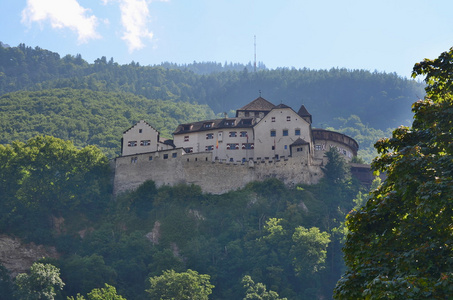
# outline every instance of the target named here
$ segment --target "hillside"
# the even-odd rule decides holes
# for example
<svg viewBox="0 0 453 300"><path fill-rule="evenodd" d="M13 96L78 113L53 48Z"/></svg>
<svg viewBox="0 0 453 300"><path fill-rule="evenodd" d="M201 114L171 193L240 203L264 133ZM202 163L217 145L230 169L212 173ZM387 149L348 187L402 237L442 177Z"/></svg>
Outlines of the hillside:
<svg viewBox="0 0 453 300"><path fill-rule="evenodd" d="M78 293L86 295L91 289L100 287L107 283L116 287L121 295L129 299L149 299L146 294L148 277L159 276L162 271L170 269L180 272L191 269L210 276L214 289L212 299L241 299L245 296L240 279L247 275L288 299L316 299L320 297L330 298L334 286L342 271L341 245L345 235L343 219L348 211L360 204L364 197L359 192L362 188L350 177L349 168L338 152L330 151L331 158L325 169L326 177L317 185L288 188L276 179L250 183L242 189L220 195L204 194L198 186L182 184L157 188L154 182L147 181L135 191L122 194L115 199L111 195L109 162L99 149L90 146L79 150L70 142L51 137L36 137L25 143L13 143L7 146L0 145L0 206L0 231L5 237L13 236L22 240L49 247L54 255L42 261L56 265L66 286L56 299L65 299ZM0 265L0 297L10 294L14 283L9 281L8 272ZM10 268L13 255L2 246L0 261ZM24 263L19 268L12 272L23 271ZM15 246L17 254L21 248Z"/></svg>
<svg viewBox="0 0 453 300"><path fill-rule="evenodd" d="M192 104L185 102L177 102L147 99L141 96L123 92L106 92L65 88L30 92L25 91L9 93L0 97L0 143L5 144L15 140L25 141L39 134L49 135L73 141L76 146L83 147L89 145L97 145L107 155L112 158L120 154L120 141L123 131L130 127L133 121L144 119L159 130L164 137L170 138L171 134L178 124L195 120L212 118L214 114L210 108L205 105Z"/></svg>

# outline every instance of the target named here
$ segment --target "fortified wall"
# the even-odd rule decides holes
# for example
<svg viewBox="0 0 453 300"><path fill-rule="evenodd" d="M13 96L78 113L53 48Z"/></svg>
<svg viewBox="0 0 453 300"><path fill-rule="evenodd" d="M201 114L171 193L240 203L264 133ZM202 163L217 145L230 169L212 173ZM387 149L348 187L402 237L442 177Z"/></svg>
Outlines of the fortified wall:
<svg viewBox="0 0 453 300"><path fill-rule="evenodd" d="M261 160L256 161L252 160L242 163L232 163L213 160L212 152L204 152L185 154L182 148L148 153L117 157L115 163L114 194L117 195L126 191L135 189L147 180L153 180L158 187L164 185L173 185L181 183L199 185L204 193L220 194L245 187L245 185L253 181L261 181L271 178L277 178L282 181L288 186L294 186L299 183L316 184L323 175L321 168L325 163L322 159L314 159L309 163L306 156Z"/></svg>

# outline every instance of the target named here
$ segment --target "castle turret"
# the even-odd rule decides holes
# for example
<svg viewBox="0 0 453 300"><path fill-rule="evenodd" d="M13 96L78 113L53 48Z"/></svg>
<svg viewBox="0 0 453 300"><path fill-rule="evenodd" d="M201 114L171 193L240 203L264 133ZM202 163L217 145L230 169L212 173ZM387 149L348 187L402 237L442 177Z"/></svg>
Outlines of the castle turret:
<svg viewBox="0 0 453 300"><path fill-rule="evenodd" d="M299 117L300 116L310 124L312 124L312 116L305 107L306 106L302 105L299 110L298 113Z"/></svg>

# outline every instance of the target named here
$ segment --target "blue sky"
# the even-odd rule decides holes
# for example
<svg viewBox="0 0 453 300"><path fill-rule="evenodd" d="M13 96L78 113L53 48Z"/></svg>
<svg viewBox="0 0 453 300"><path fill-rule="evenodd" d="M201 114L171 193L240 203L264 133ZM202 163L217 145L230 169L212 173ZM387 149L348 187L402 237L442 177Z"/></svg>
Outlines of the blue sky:
<svg viewBox="0 0 453 300"><path fill-rule="evenodd" d="M14 47L21 43L33 47L38 46L58 53L63 56L81 54L84 59L91 63L102 56L113 57L116 62L124 64L134 61L144 65L152 65L167 61L181 64L206 61L247 63L254 61L254 36L256 36L256 51L257 61L261 61L269 68L288 67L318 69L328 69L335 67L395 73L409 78L413 64L426 58L435 58L442 52L453 46L453 20L451 16L453 1L449 0L311 0L281 0L277 1L263 0L0 0L0 41Z"/></svg>

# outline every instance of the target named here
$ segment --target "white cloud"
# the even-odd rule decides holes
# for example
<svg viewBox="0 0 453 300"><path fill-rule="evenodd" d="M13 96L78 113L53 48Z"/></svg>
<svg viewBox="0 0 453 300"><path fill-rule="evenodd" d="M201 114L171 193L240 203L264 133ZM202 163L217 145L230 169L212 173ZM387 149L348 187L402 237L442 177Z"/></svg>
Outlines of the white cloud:
<svg viewBox="0 0 453 300"><path fill-rule="evenodd" d="M76 0L27 0L27 5L22 12L22 22L28 24L35 22L41 23L42 22L48 20L53 28L68 28L78 33L78 40L80 43L84 43L91 39L96 39L101 37L96 31L96 28L98 21L95 15L88 16L88 9L83 8Z"/></svg>
<svg viewBox="0 0 453 300"><path fill-rule="evenodd" d="M134 50L138 50L144 47L143 39L147 38L150 39L153 37L153 33L147 29L147 24L148 24L150 15L148 7L148 2L145 0L121 0L120 4L121 16L121 21L125 31L122 37L123 40L125 40L128 46L129 52L133 52Z"/></svg>

